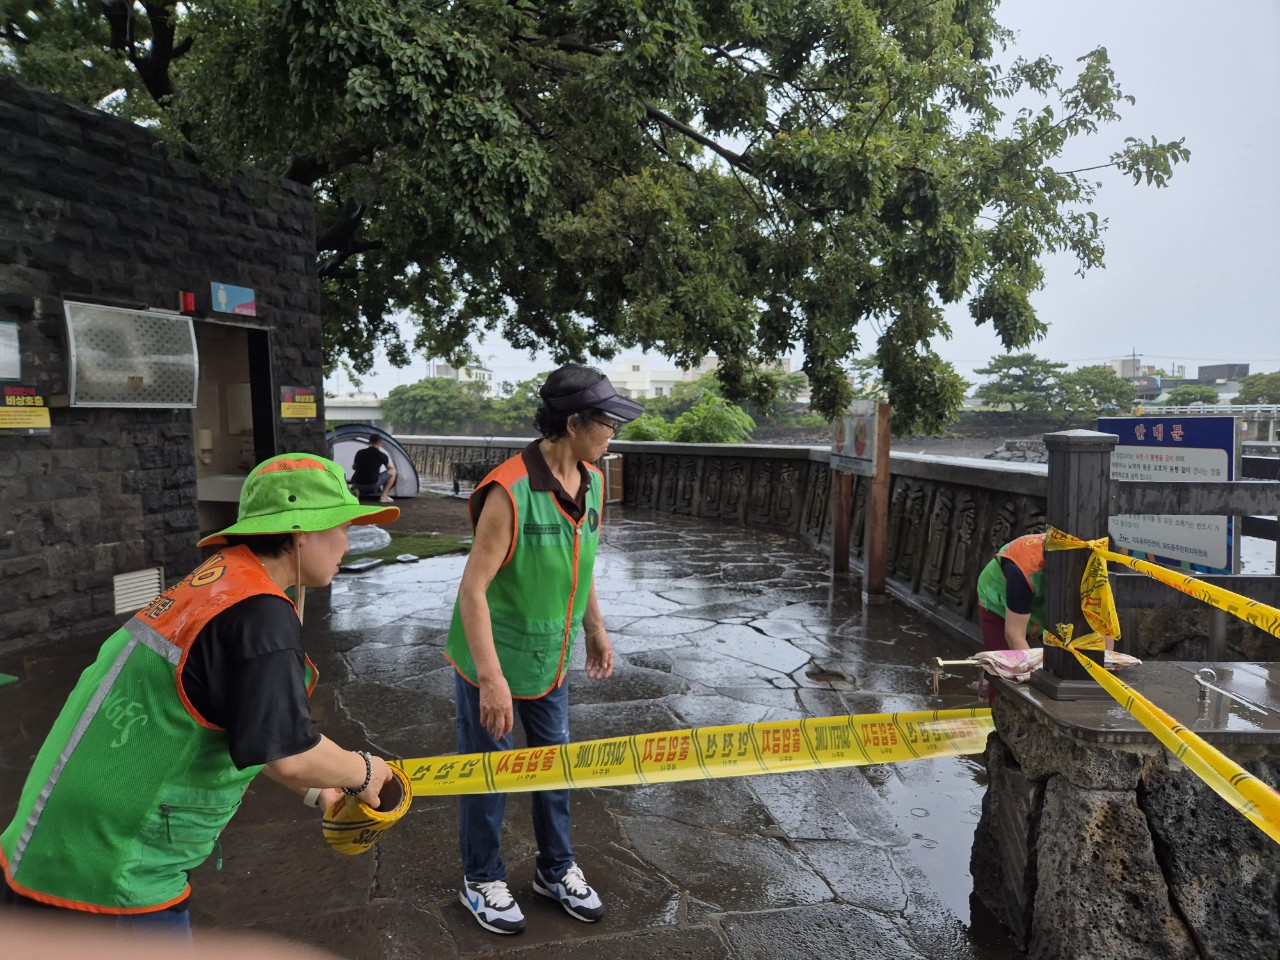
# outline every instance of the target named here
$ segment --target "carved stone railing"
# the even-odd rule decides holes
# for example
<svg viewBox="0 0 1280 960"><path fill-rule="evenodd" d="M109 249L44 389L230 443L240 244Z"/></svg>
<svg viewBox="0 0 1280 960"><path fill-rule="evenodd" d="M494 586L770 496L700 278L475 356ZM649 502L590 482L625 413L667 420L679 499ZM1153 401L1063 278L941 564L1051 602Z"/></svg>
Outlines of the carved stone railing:
<svg viewBox="0 0 1280 960"><path fill-rule="evenodd" d="M532 437L473 437L402 435L395 438L408 452L418 473L420 481L433 484L450 483L460 474L456 465L488 462L501 462L518 453L531 441Z"/></svg>
<svg viewBox="0 0 1280 960"><path fill-rule="evenodd" d="M977 640L976 581L982 568L1004 542L1043 525L1047 490L1047 471L1044 466L895 453L891 457L888 586L896 596L957 632ZM832 543L831 475L828 449L821 447L613 442L609 450L623 455L623 502L629 506L711 519L794 535L828 553ZM454 463L502 459L518 452L529 439L492 437L487 448L482 438L404 436L396 438L408 449L423 480L436 483L452 480ZM855 476L851 547L853 560L861 560L867 483Z"/></svg>

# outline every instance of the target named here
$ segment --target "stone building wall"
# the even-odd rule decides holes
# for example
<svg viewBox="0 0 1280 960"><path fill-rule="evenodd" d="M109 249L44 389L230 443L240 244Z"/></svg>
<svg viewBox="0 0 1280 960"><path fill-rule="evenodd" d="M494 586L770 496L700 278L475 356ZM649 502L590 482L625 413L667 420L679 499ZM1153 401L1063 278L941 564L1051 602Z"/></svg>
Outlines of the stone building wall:
<svg viewBox="0 0 1280 960"><path fill-rule="evenodd" d="M81 301L140 309L178 309L180 290L197 291L196 317L210 315L210 283L214 280L256 289L258 317L242 319L256 330L254 364L264 397L278 396L279 385L322 386L322 351L311 195L309 189L249 171L219 184L149 131L94 110L0 78L0 322L17 322L21 383L33 384L46 399L68 394L69 371L63 301ZM0 643L55 642L81 630L101 630L124 619L114 614L113 576L158 565L171 583L198 562L196 472L192 409L118 409L53 406L49 436L0 435ZM280 420L278 400L255 421L254 452L260 458L290 449L324 451L323 413L315 420Z"/></svg>

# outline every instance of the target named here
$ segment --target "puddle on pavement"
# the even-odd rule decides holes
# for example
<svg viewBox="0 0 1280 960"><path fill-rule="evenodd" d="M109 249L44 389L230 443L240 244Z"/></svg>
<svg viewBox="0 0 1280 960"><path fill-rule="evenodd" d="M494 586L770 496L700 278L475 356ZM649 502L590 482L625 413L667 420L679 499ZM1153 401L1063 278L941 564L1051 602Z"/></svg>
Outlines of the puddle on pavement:
<svg viewBox="0 0 1280 960"><path fill-rule="evenodd" d="M986 770L976 758L957 757L866 768L869 780L887 801L898 830L908 838L912 857L931 879L936 896L966 925L971 923L970 897L973 887L969 866L974 831L980 817L987 779Z"/></svg>

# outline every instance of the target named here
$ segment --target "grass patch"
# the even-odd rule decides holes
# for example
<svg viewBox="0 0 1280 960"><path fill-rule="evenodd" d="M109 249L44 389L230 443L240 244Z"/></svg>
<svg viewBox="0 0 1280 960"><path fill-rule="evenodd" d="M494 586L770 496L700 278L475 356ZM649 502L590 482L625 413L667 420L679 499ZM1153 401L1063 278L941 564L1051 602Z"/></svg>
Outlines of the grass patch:
<svg viewBox="0 0 1280 960"><path fill-rule="evenodd" d="M387 530L393 540L387 547L368 553L348 554L345 560L356 560L370 557L392 562L401 554L413 554L421 558L428 558L447 554L468 552L472 538L446 535L435 535L430 533Z"/></svg>

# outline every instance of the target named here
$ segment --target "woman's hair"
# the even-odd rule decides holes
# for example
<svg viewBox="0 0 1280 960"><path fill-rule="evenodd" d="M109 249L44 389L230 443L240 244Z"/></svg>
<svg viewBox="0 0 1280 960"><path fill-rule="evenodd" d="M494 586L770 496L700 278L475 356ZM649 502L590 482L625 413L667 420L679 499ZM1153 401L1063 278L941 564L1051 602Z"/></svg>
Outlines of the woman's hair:
<svg viewBox="0 0 1280 960"><path fill-rule="evenodd" d="M605 374L596 368L578 364L566 364L550 374L539 392L542 400L534 416L534 425L543 437L554 441L567 436L569 418L576 415L584 422L595 418L600 411L593 406L574 411L556 411L551 409L546 400L569 396L586 390L605 379Z"/></svg>
<svg viewBox="0 0 1280 960"><path fill-rule="evenodd" d="M225 539L225 546L246 545L257 557L280 557L292 542L293 538L293 533L277 533L275 534L240 535L228 535Z"/></svg>

